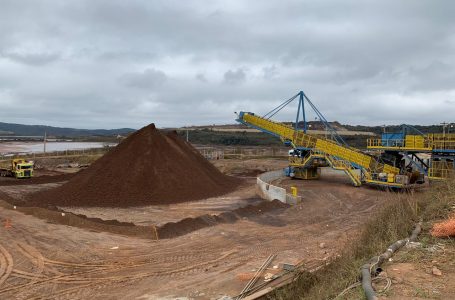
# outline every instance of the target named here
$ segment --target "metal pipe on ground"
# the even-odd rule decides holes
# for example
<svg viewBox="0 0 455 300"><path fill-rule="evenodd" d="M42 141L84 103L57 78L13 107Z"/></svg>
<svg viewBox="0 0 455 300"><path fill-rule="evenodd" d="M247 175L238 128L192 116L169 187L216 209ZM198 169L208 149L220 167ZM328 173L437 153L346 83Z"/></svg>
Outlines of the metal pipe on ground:
<svg viewBox="0 0 455 300"><path fill-rule="evenodd" d="M247 284L239 295L234 299L239 300L240 300L250 292L250 291L264 271L270 264L276 256L276 254L271 254L256 272L253 277Z"/></svg>

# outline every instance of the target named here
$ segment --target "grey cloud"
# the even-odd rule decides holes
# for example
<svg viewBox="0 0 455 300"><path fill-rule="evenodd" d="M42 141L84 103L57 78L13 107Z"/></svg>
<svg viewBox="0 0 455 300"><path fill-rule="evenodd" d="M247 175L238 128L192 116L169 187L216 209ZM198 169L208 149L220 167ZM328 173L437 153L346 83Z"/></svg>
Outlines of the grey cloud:
<svg viewBox="0 0 455 300"><path fill-rule="evenodd" d="M99 55L99 59L111 61L124 61L141 62L145 62L152 61L156 57L155 53L146 52L142 52L131 49L132 50L111 51L107 51L100 54Z"/></svg>
<svg viewBox="0 0 455 300"><path fill-rule="evenodd" d="M246 76L245 72L241 69L240 68L234 71L230 70L224 73L224 82L228 84L238 84L242 83L246 81Z"/></svg>
<svg viewBox="0 0 455 300"><path fill-rule="evenodd" d="M151 68L153 69L147 69L142 72L138 73L128 73L122 76L122 79L125 80L126 84L131 87L146 89L154 88L160 86L166 82L167 78L166 74L162 71L158 70Z"/></svg>
<svg viewBox="0 0 455 300"><path fill-rule="evenodd" d="M418 68L410 68L408 72L404 75L408 76L415 81L413 85L411 85L410 89L425 90L450 90L454 88L455 84L455 63L446 63L436 60L425 66Z"/></svg>
<svg viewBox="0 0 455 300"><path fill-rule="evenodd" d="M453 84L455 60L455 2L447 0L359 1L277 0L265 1L149 1L141 0L59 1L55 0L29 1L3 0L0 13L0 118L5 122L46 123L53 125L83 127L138 127L151 122L164 126L215 123L232 123L234 118L231 112L242 110L264 113L303 88L328 119L348 123L372 124L397 123L437 123L454 117L455 88ZM296 107L282 110L276 117L280 120L289 120L294 116Z"/></svg>
<svg viewBox="0 0 455 300"><path fill-rule="evenodd" d="M263 67L262 72L263 70L263 77L268 80L276 78L277 74L278 76L278 71L276 66L274 65L271 66Z"/></svg>
<svg viewBox="0 0 455 300"><path fill-rule="evenodd" d="M50 63L55 61L59 59L60 55L56 53L31 53L9 52L2 52L4 53L0 53L0 56L18 62L25 64L38 66Z"/></svg>
<svg viewBox="0 0 455 300"><path fill-rule="evenodd" d="M195 75L195 78L200 81L205 83L208 82L208 81L204 74L200 73L199 73Z"/></svg>

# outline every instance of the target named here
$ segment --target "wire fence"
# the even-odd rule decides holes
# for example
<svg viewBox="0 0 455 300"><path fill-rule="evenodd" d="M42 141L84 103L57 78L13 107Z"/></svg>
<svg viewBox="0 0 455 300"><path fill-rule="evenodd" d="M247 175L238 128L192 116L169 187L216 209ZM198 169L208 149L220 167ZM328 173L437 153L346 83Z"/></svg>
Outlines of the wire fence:
<svg viewBox="0 0 455 300"><path fill-rule="evenodd" d="M93 148L73 150L54 151L46 152L36 152L18 153L4 154L0 154L0 160L10 160L16 158L22 158L26 159L33 160L40 158L66 157L82 156L87 155L101 155L105 153L113 147L111 146L105 146L101 148Z"/></svg>
<svg viewBox="0 0 455 300"><path fill-rule="evenodd" d="M288 149L284 148L264 147L259 148L257 147L252 148L248 147L195 147L205 158L210 160L217 159L240 159L257 158L274 157L278 158L283 157L288 157Z"/></svg>
<svg viewBox="0 0 455 300"><path fill-rule="evenodd" d="M196 145L195 147L205 158L210 160L227 159L242 159L268 157L288 157L288 148L268 147L214 147L200 146ZM114 146L105 146L101 148L94 148L74 150L53 151L49 152L23 153L0 154L0 161L10 160L16 158L22 158L32 160L47 158L75 157L80 156L101 155L110 150Z"/></svg>

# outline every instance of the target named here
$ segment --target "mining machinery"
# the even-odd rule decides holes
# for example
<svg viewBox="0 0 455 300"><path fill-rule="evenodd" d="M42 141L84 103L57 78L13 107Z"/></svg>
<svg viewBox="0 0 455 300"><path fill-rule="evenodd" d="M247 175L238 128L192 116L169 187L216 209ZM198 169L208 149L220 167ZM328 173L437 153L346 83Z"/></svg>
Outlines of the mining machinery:
<svg viewBox="0 0 455 300"><path fill-rule="evenodd" d="M402 125L400 131L394 132L382 133L380 138L371 138L367 140L367 148L371 150L375 150L381 153L382 158L392 164L397 165L399 162L406 163L400 167L415 168L426 175L429 180L442 180L455 176L455 133L446 132L443 128L443 133L423 133L415 127L408 125Z"/></svg>
<svg viewBox="0 0 455 300"><path fill-rule="evenodd" d="M238 115L236 121L247 126L275 136L281 139L285 145L292 147L289 156L289 165L285 170L285 174L293 178L306 179L317 179L319 175L318 168L325 166L342 171L347 175L354 186L365 184L394 189L399 189L412 187L425 181L424 174L417 169L401 168L397 165L390 164L383 161L380 156L375 156L348 145L330 124L304 92L301 91L261 117L255 113L241 111ZM294 126L270 120L271 118L295 100L299 100L296 119ZM319 119L325 126L329 135L323 136L308 133L305 106L313 110Z"/></svg>

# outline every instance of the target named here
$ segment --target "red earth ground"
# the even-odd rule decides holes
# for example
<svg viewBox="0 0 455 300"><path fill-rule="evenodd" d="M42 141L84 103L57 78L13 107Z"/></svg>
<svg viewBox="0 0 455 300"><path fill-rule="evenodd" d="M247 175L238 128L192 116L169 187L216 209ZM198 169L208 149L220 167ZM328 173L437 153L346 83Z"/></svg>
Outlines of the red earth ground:
<svg viewBox="0 0 455 300"><path fill-rule="evenodd" d="M0 208L0 217L4 226L0 227L0 299L166 299L178 297L201 299L216 299L226 295L234 296L240 292L246 283L242 274L248 274L257 269L270 254L278 254L270 266L303 261L307 270L322 265L328 259L336 255L369 217L382 204L390 200L388 193L370 188L353 188L346 176L330 171L324 171L319 181L295 181L287 179L281 180L280 184L287 187L296 186L303 199L302 203L288 208L282 208L245 217L232 223L211 226L171 239L152 240L51 223L47 220L24 214L5 205ZM108 219L116 218L139 224L158 224L200 214L217 214L252 204L255 179L248 179L247 184L227 195L183 204L170 204L166 206L133 207L129 210L89 209L77 212ZM0 186L3 197L19 197L24 192L44 188L36 185L19 185L15 186ZM267 168L268 163L276 165L276 160L269 161L264 159L241 165L253 166L250 170ZM224 161L224 166L235 164L239 161Z"/></svg>

